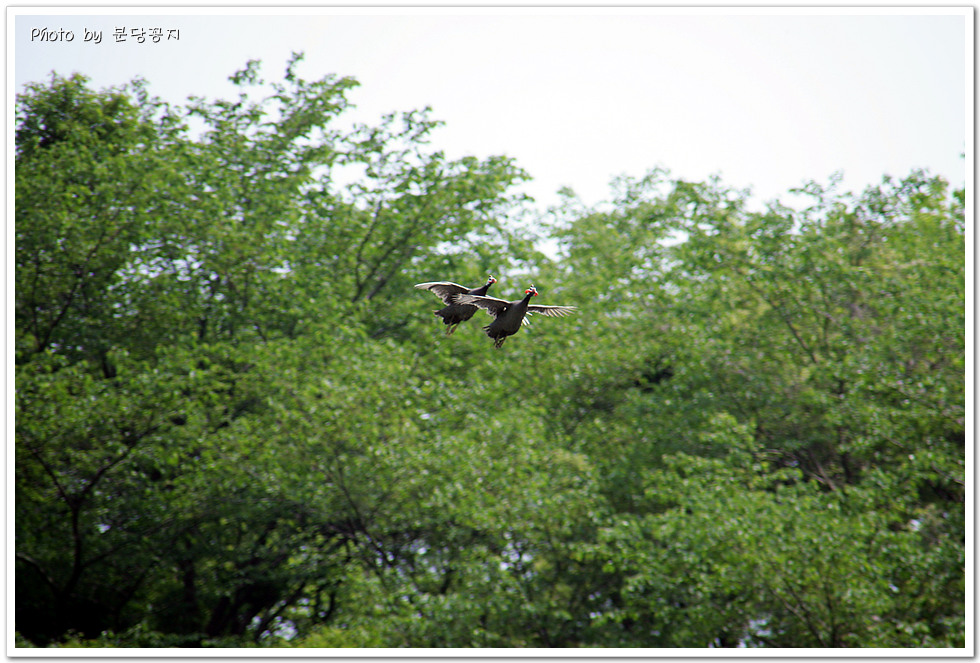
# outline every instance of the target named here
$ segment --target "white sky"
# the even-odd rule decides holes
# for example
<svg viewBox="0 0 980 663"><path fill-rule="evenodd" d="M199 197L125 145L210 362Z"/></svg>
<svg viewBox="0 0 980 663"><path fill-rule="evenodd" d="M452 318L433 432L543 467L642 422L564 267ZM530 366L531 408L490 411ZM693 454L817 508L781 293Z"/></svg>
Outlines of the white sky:
<svg viewBox="0 0 980 663"><path fill-rule="evenodd" d="M618 174L640 175L653 166L667 167L675 176L700 180L717 173L728 186L751 187L757 200L771 200L810 179L825 181L835 171L843 171L845 187L856 191L888 174L898 177L923 167L961 187L972 159L973 9L846 10L713 9L383 8L252 10L263 15L244 15L229 9L167 9L108 8L82 17L86 9L65 7L43 16L37 8L8 9L8 49L13 47L12 91L19 92L26 81L47 80L51 71L85 73L97 88L121 84L139 75L149 80L151 94L183 104L189 95L230 98L236 94L226 78L252 58L261 59L266 80L280 78L291 51L306 52L299 73L309 81L329 73L356 77L362 84L350 94L359 120L374 121L384 112L433 106L433 117L446 121L432 144L450 156L507 154L535 178L529 190L542 208L557 201L556 190L569 185L590 205L609 196L608 182ZM178 41L115 43L115 27L180 29ZM31 41L33 28L73 30L73 42ZM100 45L84 41L84 29L103 32Z"/></svg>

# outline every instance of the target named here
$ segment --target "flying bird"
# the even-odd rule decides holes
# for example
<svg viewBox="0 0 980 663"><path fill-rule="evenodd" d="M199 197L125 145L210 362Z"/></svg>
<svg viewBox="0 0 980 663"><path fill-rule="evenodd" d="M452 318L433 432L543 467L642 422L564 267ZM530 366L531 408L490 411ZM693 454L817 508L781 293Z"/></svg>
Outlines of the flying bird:
<svg viewBox="0 0 980 663"><path fill-rule="evenodd" d="M524 299L513 301L506 301L490 297L470 294L457 294L454 301L458 304L470 304L486 310L495 320L483 328L487 335L494 339L494 347L500 349L507 336L517 333L523 324L528 324L527 316L536 313L551 317L563 317L577 310L575 306L559 306L529 305L530 299L538 294L536 289L532 284L525 292Z"/></svg>
<svg viewBox="0 0 980 663"><path fill-rule="evenodd" d="M483 286L471 290L461 285L451 282L427 282L414 285L415 289L429 290L442 299L443 303L447 305L444 308L434 312L434 315L442 317L444 322L447 326L446 334L450 335L455 331L459 324L471 318L477 310L477 305L458 303L453 300L458 295L485 296L491 286L496 283L496 279L491 275Z"/></svg>

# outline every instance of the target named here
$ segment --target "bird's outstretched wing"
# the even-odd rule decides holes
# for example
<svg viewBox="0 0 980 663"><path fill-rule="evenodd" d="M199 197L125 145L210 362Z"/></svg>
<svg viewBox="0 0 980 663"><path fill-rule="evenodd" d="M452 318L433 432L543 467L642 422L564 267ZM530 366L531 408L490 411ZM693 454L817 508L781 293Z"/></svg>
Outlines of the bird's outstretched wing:
<svg viewBox="0 0 980 663"><path fill-rule="evenodd" d="M496 317L505 312L512 302L490 297L464 294L460 294L453 299L453 303L462 304L470 304L486 310L491 315Z"/></svg>
<svg viewBox="0 0 980 663"><path fill-rule="evenodd" d="M557 306L535 305L528 305L528 313L535 313L550 317L563 317L576 311L578 307L572 306Z"/></svg>
<svg viewBox="0 0 980 663"><path fill-rule="evenodd" d="M429 290L442 299L444 303L448 305L454 303L453 299L455 295L468 292L469 289L461 285L451 282L427 282L414 285L414 288L422 290Z"/></svg>

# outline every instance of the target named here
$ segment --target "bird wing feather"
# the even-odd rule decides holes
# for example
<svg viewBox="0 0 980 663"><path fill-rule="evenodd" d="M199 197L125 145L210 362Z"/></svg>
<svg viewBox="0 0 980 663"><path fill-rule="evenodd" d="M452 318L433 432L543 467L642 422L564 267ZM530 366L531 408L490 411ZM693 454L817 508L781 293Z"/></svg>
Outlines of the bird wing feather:
<svg viewBox="0 0 980 663"><path fill-rule="evenodd" d="M488 311L489 314L496 317L503 313L510 305L511 302L491 297L464 294L460 294L453 299L454 303L461 304L471 304Z"/></svg>
<svg viewBox="0 0 980 663"><path fill-rule="evenodd" d="M432 292L442 299L444 303L448 305L454 303L453 299L455 295L468 292L468 288L453 282L427 282L414 285L415 289L428 290Z"/></svg>
<svg viewBox="0 0 980 663"><path fill-rule="evenodd" d="M563 317L576 311L578 307L572 306L557 306L535 305L529 305L528 309L528 313L535 313L550 317Z"/></svg>

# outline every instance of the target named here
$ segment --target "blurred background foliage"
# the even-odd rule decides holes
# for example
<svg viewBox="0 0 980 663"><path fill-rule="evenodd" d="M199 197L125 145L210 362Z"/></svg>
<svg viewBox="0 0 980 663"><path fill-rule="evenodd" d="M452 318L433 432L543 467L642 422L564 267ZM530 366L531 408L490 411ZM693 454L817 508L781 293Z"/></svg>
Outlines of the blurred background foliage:
<svg viewBox="0 0 980 663"><path fill-rule="evenodd" d="M854 193L813 182L791 193L805 205L759 204L719 181L686 182L661 169L613 181L609 201L589 208L567 190L559 207L540 213L514 187L530 176L505 156L450 158L427 144L439 124L428 109L387 115L374 126L337 129L353 79L302 80L295 56L280 79L267 85L255 61L233 76L241 97L172 106L150 96L145 82L98 92L80 74L29 85L16 100L16 307L15 624L18 646L139 647L964 647L965 638L964 193L921 171ZM449 338L432 313L439 301L411 285L445 279L476 287L490 272L501 280L491 295L512 300L533 281L543 303L579 306L573 318L536 320L498 352L482 332L483 311Z"/></svg>

